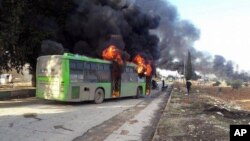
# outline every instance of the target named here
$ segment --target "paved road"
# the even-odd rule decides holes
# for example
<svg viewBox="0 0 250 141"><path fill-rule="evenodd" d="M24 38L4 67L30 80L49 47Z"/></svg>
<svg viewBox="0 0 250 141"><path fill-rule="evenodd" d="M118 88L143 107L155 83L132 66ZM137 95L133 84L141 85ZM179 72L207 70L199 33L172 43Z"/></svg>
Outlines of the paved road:
<svg viewBox="0 0 250 141"><path fill-rule="evenodd" d="M18 140L33 141L60 141L81 140L81 137L87 133L92 129L108 121L113 118L115 119L120 114L129 110L134 109L134 107L139 107L138 111L133 114L137 114L141 109L146 109L147 105L144 101L152 101L158 99L154 96L150 98L146 98L134 99L133 98L114 100L108 100L101 104L86 103L86 102L77 104L73 103L63 103L48 101L39 100L35 98L21 99L18 100L0 101L0 133L1 141L14 141ZM111 135L109 138L113 138ZM122 125L123 123L118 124Z"/></svg>

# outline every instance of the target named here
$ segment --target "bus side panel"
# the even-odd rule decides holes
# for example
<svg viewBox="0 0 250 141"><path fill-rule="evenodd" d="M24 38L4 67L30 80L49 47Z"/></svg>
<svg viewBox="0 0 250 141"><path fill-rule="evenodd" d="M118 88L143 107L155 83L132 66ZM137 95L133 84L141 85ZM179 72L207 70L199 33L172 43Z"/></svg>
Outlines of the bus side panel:
<svg viewBox="0 0 250 141"><path fill-rule="evenodd" d="M51 76L50 77L46 76L38 76L37 78L37 82L36 95L38 98L47 99L55 100L59 99L60 101L60 83L61 79L57 77Z"/></svg>
<svg viewBox="0 0 250 141"><path fill-rule="evenodd" d="M105 97L105 99L110 98L111 98L111 83L93 83L91 84L90 82L89 87L90 91L89 100L94 100L95 91L99 88L100 88L104 89Z"/></svg>
<svg viewBox="0 0 250 141"><path fill-rule="evenodd" d="M95 91L99 88L102 88L104 91L105 95L105 99L110 98L111 98L111 83L73 83L69 85L68 89L69 91L67 95L68 96L66 101L70 101L74 102L85 101L94 100Z"/></svg>
<svg viewBox="0 0 250 141"><path fill-rule="evenodd" d="M77 102L82 101L88 101L90 96L90 88L91 84L89 83L73 82L75 83L72 83L68 86L67 101Z"/></svg>
<svg viewBox="0 0 250 141"><path fill-rule="evenodd" d="M145 95L146 95L146 84L141 82L131 82L129 83L122 83L121 86L121 93L120 97L136 96L137 92L137 88L140 87L142 88L142 94Z"/></svg>
<svg viewBox="0 0 250 141"><path fill-rule="evenodd" d="M44 90L37 88L36 89L36 97L43 99L45 99ZM37 84L41 84L41 82L40 77L37 77L36 80L37 87L41 86L39 85Z"/></svg>
<svg viewBox="0 0 250 141"><path fill-rule="evenodd" d="M69 75L69 60L64 58L62 64L62 68L63 68L62 72L62 76L63 80L61 82L61 89L60 96L60 100L65 101L69 100L68 99L69 89L70 84Z"/></svg>
<svg viewBox="0 0 250 141"><path fill-rule="evenodd" d="M128 83L121 83L121 92L120 97L122 97L135 96L137 91L138 83L130 82Z"/></svg>
<svg viewBox="0 0 250 141"><path fill-rule="evenodd" d="M105 93L105 99L112 98L111 85L111 83L109 82L105 83L98 83L97 86L103 88Z"/></svg>
<svg viewBox="0 0 250 141"><path fill-rule="evenodd" d="M145 95L146 95L146 83L141 82L140 84L139 82L139 86L143 87L142 88L142 94Z"/></svg>
<svg viewBox="0 0 250 141"><path fill-rule="evenodd" d="M38 63L36 65L36 86L37 84L36 89L36 97L43 99L45 99L44 90L39 89L38 87L40 86L41 82L40 77L38 77L39 75L38 71L39 72L40 71L40 67Z"/></svg>

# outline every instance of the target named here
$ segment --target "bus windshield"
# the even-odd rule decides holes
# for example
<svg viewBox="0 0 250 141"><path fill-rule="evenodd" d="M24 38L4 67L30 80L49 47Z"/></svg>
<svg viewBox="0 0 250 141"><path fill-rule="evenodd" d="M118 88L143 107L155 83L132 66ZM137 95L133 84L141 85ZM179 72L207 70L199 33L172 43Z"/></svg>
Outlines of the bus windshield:
<svg viewBox="0 0 250 141"><path fill-rule="evenodd" d="M53 55L55 56L43 56L38 58L37 65L37 74L40 76L61 76L61 66L62 68L61 62L62 64L61 56L57 55Z"/></svg>

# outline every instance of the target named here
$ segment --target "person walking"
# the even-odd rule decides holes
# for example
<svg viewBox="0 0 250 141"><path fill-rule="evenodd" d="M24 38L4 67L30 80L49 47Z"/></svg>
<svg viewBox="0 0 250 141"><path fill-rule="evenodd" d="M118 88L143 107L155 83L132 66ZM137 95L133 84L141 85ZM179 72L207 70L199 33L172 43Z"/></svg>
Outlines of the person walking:
<svg viewBox="0 0 250 141"><path fill-rule="evenodd" d="M165 81L166 80L162 79L162 88L166 87L165 86Z"/></svg>
<svg viewBox="0 0 250 141"><path fill-rule="evenodd" d="M187 95L189 95L192 83L191 84L190 80L187 80L186 83L187 91Z"/></svg>
<svg viewBox="0 0 250 141"><path fill-rule="evenodd" d="M162 89L160 90L164 91L166 89L165 85L165 81L166 80L162 79Z"/></svg>

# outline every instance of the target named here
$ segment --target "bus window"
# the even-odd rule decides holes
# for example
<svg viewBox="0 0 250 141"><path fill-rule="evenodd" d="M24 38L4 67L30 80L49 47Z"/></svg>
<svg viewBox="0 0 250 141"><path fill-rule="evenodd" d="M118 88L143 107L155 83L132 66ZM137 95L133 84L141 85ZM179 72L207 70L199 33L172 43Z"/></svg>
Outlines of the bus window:
<svg viewBox="0 0 250 141"><path fill-rule="evenodd" d="M77 77L78 81L83 82L84 78L83 72L82 74L78 74Z"/></svg>
<svg viewBox="0 0 250 141"><path fill-rule="evenodd" d="M130 73L129 78L130 78L130 82L137 82L138 81L137 78L137 74L133 73Z"/></svg>
<svg viewBox="0 0 250 141"><path fill-rule="evenodd" d="M111 81L111 77L109 72L105 73L107 72L102 72L104 73L100 73L101 79L100 81L103 82L110 82Z"/></svg>
<svg viewBox="0 0 250 141"><path fill-rule="evenodd" d="M77 69L79 70L83 70L83 68L84 64L82 62L78 62L77 65Z"/></svg>
<svg viewBox="0 0 250 141"><path fill-rule="evenodd" d="M70 74L70 78L71 82L77 82L78 81L77 78L77 74Z"/></svg>
<svg viewBox="0 0 250 141"><path fill-rule="evenodd" d="M130 73L123 73L122 76L122 82L126 83L129 82L130 77L129 74Z"/></svg>
<svg viewBox="0 0 250 141"><path fill-rule="evenodd" d="M129 67L126 67L126 68L125 72L128 73L129 73Z"/></svg>
<svg viewBox="0 0 250 141"><path fill-rule="evenodd" d="M71 70L70 73L70 78L71 82L83 82L84 76L83 71L77 70Z"/></svg>
<svg viewBox="0 0 250 141"><path fill-rule="evenodd" d="M76 63L72 61L70 63L70 69L76 69Z"/></svg>
<svg viewBox="0 0 250 141"><path fill-rule="evenodd" d="M91 63L91 70L97 70L98 69L97 64Z"/></svg>
<svg viewBox="0 0 250 141"><path fill-rule="evenodd" d="M104 70L104 66L102 64L98 64L98 69L99 71L103 71Z"/></svg>
<svg viewBox="0 0 250 141"><path fill-rule="evenodd" d="M130 73L135 73L135 72L134 68L130 68L130 72L129 70Z"/></svg>
<svg viewBox="0 0 250 141"><path fill-rule="evenodd" d="M90 63L85 62L84 65L84 69L86 70L90 70Z"/></svg>
<svg viewBox="0 0 250 141"><path fill-rule="evenodd" d="M109 70L109 66L104 64L99 64L98 67L98 72L97 70L99 77L98 76L99 82L110 82L111 80L111 73L107 70Z"/></svg>
<svg viewBox="0 0 250 141"><path fill-rule="evenodd" d="M85 76L86 76L84 80L86 82L98 82L98 76L96 72L90 71L85 71Z"/></svg>
<svg viewBox="0 0 250 141"><path fill-rule="evenodd" d="M104 64L104 71L109 71L110 70L110 66L106 64Z"/></svg>

